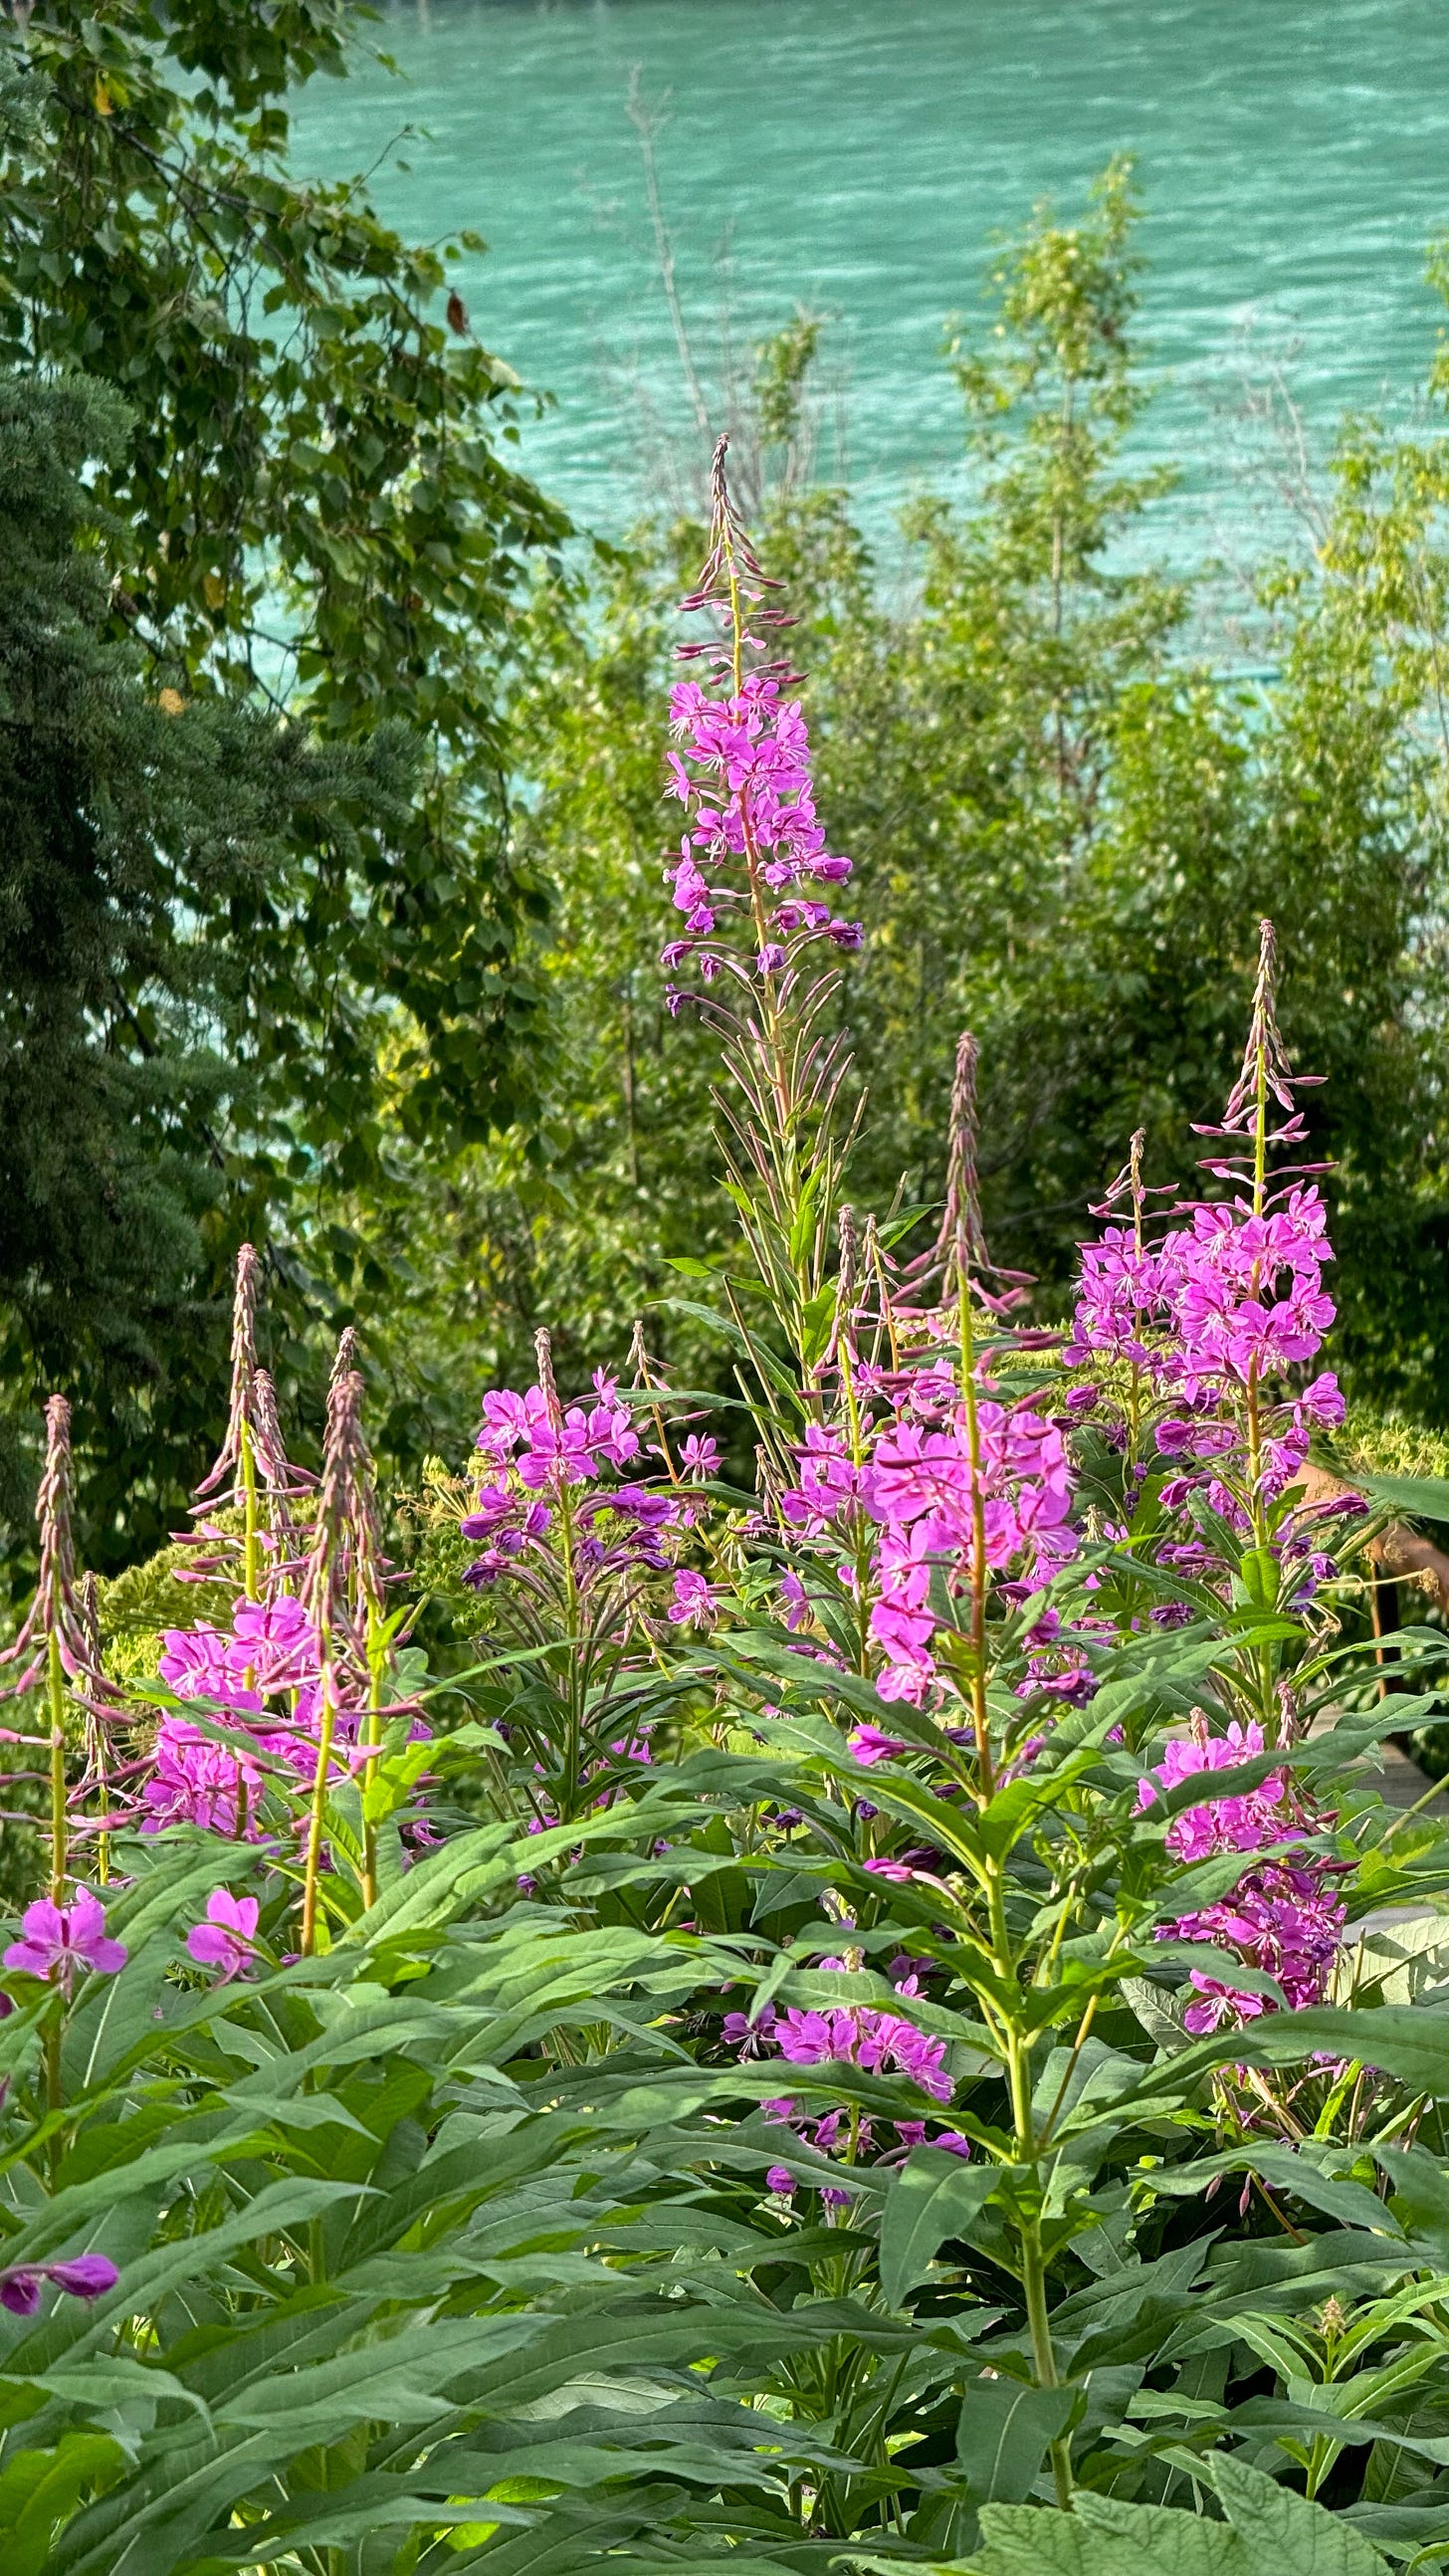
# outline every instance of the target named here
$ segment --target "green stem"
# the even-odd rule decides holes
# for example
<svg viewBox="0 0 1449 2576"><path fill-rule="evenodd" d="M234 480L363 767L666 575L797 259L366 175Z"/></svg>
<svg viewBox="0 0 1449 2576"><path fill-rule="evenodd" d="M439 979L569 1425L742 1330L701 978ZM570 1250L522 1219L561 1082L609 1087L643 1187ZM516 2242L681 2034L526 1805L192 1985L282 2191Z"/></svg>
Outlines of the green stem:
<svg viewBox="0 0 1449 2576"><path fill-rule="evenodd" d="M964 1258L958 1262L958 1327L962 1395L965 1408L972 1494L971 1611L971 1700L981 1799L988 1800L994 1791L994 1773L990 1743L986 1680L986 1650L985 1627L987 1580L985 1512L974 1354L974 1323L971 1306L969 1272Z"/></svg>
<svg viewBox="0 0 1449 2576"><path fill-rule="evenodd" d="M52 2119L57 2118L62 2107L61 2026L58 2006L44 2031L43 2048L47 2110ZM47 2167L51 2192L58 2189L62 2146L61 2132L54 2126L47 2141Z"/></svg>
<svg viewBox="0 0 1449 2576"><path fill-rule="evenodd" d="M1022 2280L1036 2379L1041 2388L1056 2388L1059 2383L1046 2297L1045 2262L1038 2215L1018 2218ZM1006 2029L1007 2066L1014 2131L1015 2161L1030 2172L1030 2188L1035 2189L1042 2146L1034 2127L1030 2090L1029 2039L1013 2022ZM992 1865L988 1896L993 1961L1002 1983L1009 1988L1018 1980L1006 1919L1001 1869ZM1070 2508L1073 2486L1069 2440L1063 2435L1050 2444L1057 2503L1063 2510Z"/></svg>
<svg viewBox="0 0 1449 2576"><path fill-rule="evenodd" d="M244 1507L244 1580L245 1596L250 1602L261 1598L262 1562L259 1517L259 1499L254 1447L249 1423L243 1418L240 1427L240 1454Z"/></svg>
<svg viewBox="0 0 1449 2576"><path fill-rule="evenodd" d="M328 1789L328 1776L336 1718L335 1689L330 1650L330 1637L323 1631L321 1661L321 1715L315 1779L306 1851L301 1939L302 1956L315 1955L318 1888Z"/></svg>
<svg viewBox="0 0 1449 2576"><path fill-rule="evenodd" d="M1041 2243L1039 2219L1021 2223L1022 2275L1037 2383L1045 2389L1059 2386L1045 2287L1045 2261ZM1060 2436L1049 2445L1058 2507L1070 2511L1073 2491L1073 2477L1068 2437Z"/></svg>
<svg viewBox="0 0 1449 2576"><path fill-rule="evenodd" d="M362 1766L361 1784L364 1809L362 1890L364 1909L369 1911L377 1899L377 1822L366 1813L367 1796L374 1778L377 1757L381 1744L381 1686L385 1650L377 1604L369 1599L367 1606L366 1647L369 1678L368 1700L363 1739L367 1758Z"/></svg>
<svg viewBox="0 0 1449 2576"><path fill-rule="evenodd" d="M1266 1551L1268 1539L1267 1517L1262 1490L1263 1470L1259 1363L1255 1357L1249 1364L1247 1383L1247 1434L1249 1501L1254 1549L1261 1554ZM1253 1218L1261 1220L1266 1199L1268 1070L1266 1038L1260 1034L1255 1065L1254 1159ZM1271 1745L1277 1741L1277 1716L1270 1649L1260 1645L1253 1656L1257 1664L1265 1741ZM1260 1284L1260 1263L1254 1261L1248 1293L1256 1299Z"/></svg>

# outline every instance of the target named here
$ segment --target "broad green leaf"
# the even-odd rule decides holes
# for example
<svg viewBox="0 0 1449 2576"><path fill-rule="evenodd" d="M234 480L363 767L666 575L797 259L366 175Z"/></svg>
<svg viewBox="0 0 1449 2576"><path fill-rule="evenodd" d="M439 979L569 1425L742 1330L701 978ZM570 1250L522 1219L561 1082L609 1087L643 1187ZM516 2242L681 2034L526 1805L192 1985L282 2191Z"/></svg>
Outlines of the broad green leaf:
<svg viewBox="0 0 1449 2576"><path fill-rule="evenodd" d="M1217 2487L1229 2527L1186 2510L1135 2504L1080 2489L1070 2515L1046 2508L987 2505L981 2514L984 2545L970 2560L970 2576L1386 2576L1385 2561L1340 2517L1294 2493L1233 2457L1219 2455L1204 2462L1204 2472Z"/></svg>
<svg viewBox="0 0 1449 2576"><path fill-rule="evenodd" d="M1273 2571L1273 2576L1384 2576L1384 2562L1377 2551L1334 2514L1300 2496L1236 2456L1223 2454L1212 2459L1207 2468L1229 2522L1258 2570Z"/></svg>
<svg viewBox="0 0 1449 2576"><path fill-rule="evenodd" d="M1386 1505L1394 1511L1449 1524L1449 1481L1441 1478L1371 1473L1352 1470L1351 1483L1376 1504Z"/></svg>
<svg viewBox="0 0 1449 2576"><path fill-rule="evenodd" d="M957 2456L977 2503L1024 2503L1039 2476L1049 2445L1066 2430L1081 2405L1082 2390L1072 2387L1033 2387L1003 2376L973 2380L964 2394L957 2430Z"/></svg>
<svg viewBox="0 0 1449 2576"><path fill-rule="evenodd" d="M880 2275L885 2298L894 2309L902 2306L907 2292L925 2278L942 2242L965 2233L986 2203L998 2177L990 2165L968 2163L949 2151L926 2146L914 2149L887 2198L881 2224Z"/></svg>
<svg viewBox="0 0 1449 2576"><path fill-rule="evenodd" d="M1042 2506L986 2505L981 2514L983 2543L968 2562L958 2562L959 2576L1269 2576L1267 2569L1251 2560L1233 2533L1188 2511L1082 2497L1071 2514ZM1280 2565L1270 2576L1290 2576Z"/></svg>
<svg viewBox="0 0 1449 2576"><path fill-rule="evenodd" d="M428 2424L449 2410L444 2391L456 2383L471 2385L479 2367L497 2369L500 2357L534 2341L553 2323L548 2317L529 2312L457 2319L428 2319L376 2343L304 2370L275 2373L236 2397L221 2400L215 2410L219 2425L274 2430L289 2443L331 2445L356 2424L371 2420L397 2424Z"/></svg>

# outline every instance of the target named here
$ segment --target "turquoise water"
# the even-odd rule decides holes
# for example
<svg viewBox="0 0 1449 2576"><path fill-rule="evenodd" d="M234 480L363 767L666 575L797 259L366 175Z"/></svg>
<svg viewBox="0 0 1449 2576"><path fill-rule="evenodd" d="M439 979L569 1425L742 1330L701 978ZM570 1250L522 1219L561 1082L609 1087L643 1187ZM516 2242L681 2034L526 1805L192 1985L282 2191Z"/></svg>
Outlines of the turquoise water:
<svg viewBox="0 0 1449 2576"><path fill-rule="evenodd" d="M650 101L672 94L656 157L683 301L707 375L726 328L742 349L801 304L828 315L822 462L843 465L877 528L916 483L950 481L959 453L959 410L938 355L945 317L976 304L993 231L1017 225L1040 194L1071 204L1112 151L1133 151L1146 204L1142 327L1158 392L1135 451L1188 463L1184 488L1156 512L1156 532L1176 556L1247 549L1266 501L1222 412L1244 368L1259 377L1282 357L1312 443L1324 446L1345 407L1408 404L1432 354L1441 310L1422 280L1425 241L1449 227L1449 9L1443 0L954 0L391 0L379 32L406 78L363 61L348 84L318 83L297 102L295 161L319 174L371 167L382 210L421 238L475 225L490 247L458 272L479 335L556 405L522 434L525 462L588 525L618 528L661 479L655 428L693 440L650 240L639 147L625 112L632 65Z"/></svg>

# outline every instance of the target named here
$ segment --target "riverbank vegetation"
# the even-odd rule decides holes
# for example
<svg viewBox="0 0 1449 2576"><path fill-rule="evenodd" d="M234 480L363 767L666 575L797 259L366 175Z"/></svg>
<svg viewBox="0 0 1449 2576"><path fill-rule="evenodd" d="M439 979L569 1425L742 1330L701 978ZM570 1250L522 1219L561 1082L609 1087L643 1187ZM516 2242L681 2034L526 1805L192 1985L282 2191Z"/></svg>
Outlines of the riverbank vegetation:
<svg viewBox="0 0 1449 2576"><path fill-rule="evenodd" d="M1449 1842L1432 1785L1406 1810L1380 1796L1382 1743L1444 1725L1443 1559L1411 1527L1445 1522L1444 479L1436 438L1345 433L1311 556L1260 568L1250 672L1211 661L1196 586L1150 568L1155 478L1137 474L1132 174L1114 163L1077 217L1038 210L952 342L973 477L966 501L921 500L896 583L809 465L813 321L765 344L692 512L592 543L505 463L519 397L447 281L351 188L306 189L286 171L288 84L344 67L342 0L53 3L0 34L0 773L6 789L0 1276L12 1620L0 1658L7 1932L0 1943L0 2533L15 2576L699 2576L1416 2575L1449 2562ZM1417 1570L1391 1641L1379 1575Z"/></svg>
<svg viewBox="0 0 1449 2576"><path fill-rule="evenodd" d="M1402 1631L1392 1699L1354 1613L1400 1495L1314 1475L1313 1443L1341 1426L1327 1216L1277 1004L1277 937L1264 919L1241 1057L1225 1105L1203 1120L1205 1196L1161 1190L1140 1129L1083 1248L1066 1331L1042 1332L983 1230L977 1042L956 1047L938 1214L868 1210L844 1195L860 1099L836 1004L861 940L850 870L817 815L807 721L782 682L789 620L731 505L720 441L695 645L669 699L680 837L661 989L718 1067L717 1151L737 1229L691 1312L737 1359L733 1399L684 1387L636 1332L627 1370L561 1386L547 1330L526 1384L488 1388L472 1453L433 1475L406 1571L388 1560L351 1331L336 1351L319 1474L290 1461L258 1344L258 1259L238 1256L226 1431L182 1542L104 1590L77 1564L69 1406L48 1403L36 1597L2 1665L15 1781L39 1792L36 1891L3 1955L0 2529L36 2576L526 2569L935 2570L939 2576L1284 2568L1375 2576L1449 2555L1443 1823L1384 1805L1365 1757L1442 1702L1443 1633Z"/></svg>

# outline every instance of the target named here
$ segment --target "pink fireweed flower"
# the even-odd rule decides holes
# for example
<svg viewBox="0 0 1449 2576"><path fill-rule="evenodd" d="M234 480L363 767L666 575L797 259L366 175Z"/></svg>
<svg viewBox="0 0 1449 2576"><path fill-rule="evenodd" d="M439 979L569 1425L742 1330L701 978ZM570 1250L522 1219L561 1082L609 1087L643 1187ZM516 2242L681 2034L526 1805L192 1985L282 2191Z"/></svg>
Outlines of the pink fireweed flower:
<svg viewBox="0 0 1449 2576"><path fill-rule="evenodd" d="M68 1997L78 1968L104 1975L116 1974L124 1965L128 1954L124 1945L106 1935L104 1908L94 1894L81 1887L68 1909L42 1898L29 1905L22 1919L22 1938L8 1946L3 1957L6 1968L56 1982Z"/></svg>
<svg viewBox="0 0 1449 2576"><path fill-rule="evenodd" d="M1131 1229L1110 1226L1098 1242L1083 1246L1081 1281L1068 1359L1077 1363L1094 1353L1124 1357L1151 1368L1161 1383L1212 1398L1313 1358L1334 1316L1333 1302L1323 1290L1322 1267L1332 1256L1323 1204L1315 1187L1294 1187L1260 1218L1245 1197L1194 1207L1188 1224L1168 1231L1155 1246L1137 1250ZM1337 1383L1329 1372L1315 1382L1325 1422L1337 1418Z"/></svg>
<svg viewBox="0 0 1449 2576"><path fill-rule="evenodd" d="M228 1661L229 1640L222 1632L205 1626L189 1631L165 1630L158 1668L161 1678L183 1698L210 1701L217 1705L257 1712L263 1704L255 1688L245 1686L241 1672L231 1670Z"/></svg>
<svg viewBox="0 0 1449 2576"><path fill-rule="evenodd" d="M158 1668L161 1677L183 1698L205 1700L237 1713L254 1715L262 1709L262 1695L303 1685L315 1675L318 1647L317 1631L294 1596L282 1595L265 1603L239 1598L233 1606L231 1635L204 1625L193 1630L166 1630Z"/></svg>
<svg viewBox="0 0 1449 2576"><path fill-rule="evenodd" d="M715 1624L720 1613L716 1597L704 1576L692 1567L681 1567L674 1573L672 1602L667 1614L671 1623L708 1632Z"/></svg>
<svg viewBox="0 0 1449 2576"><path fill-rule="evenodd" d="M237 1833L240 1791L245 1790L249 1810L248 1839L258 1839L254 1807L264 1781L248 1744L223 1744L191 1723L167 1713L157 1730L151 1774L143 1784L142 1799L148 1811L140 1828L145 1835L159 1833L171 1824L187 1822L230 1837Z"/></svg>
<svg viewBox="0 0 1449 2576"><path fill-rule="evenodd" d="M801 946L822 936L840 949L860 945L860 926L835 915L820 895L850 875L850 861L828 850L814 805L807 728L798 702L784 698L776 673L752 669L727 696L711 697L696 680L680 681L671 694L671 724L678 748L669 753L670 791L686 808L686 826L670 871L674 907L683 917L686 938L668 941L664 960L673 969L695 939L707 939L718 930L731 942L734 971L744 974L746 936L757 973L778 974L787 962L786 940ZM715 459L711 560L701 586L684 605L697 610L723 603L721 564L728 552L740 570L758 623L777 622L776 612L758 609L759 592L768 587L730 504L723 477L723 442ZM706 948L696 957L702 973L716 972L721 960Z"/></svg>
<svg viewBox="0 0 1449 2576"><path fill-rule="evenodd" d="M1342 1939L1346 1909L1331 1883L1336 1864L1310 1861L1300 1864L1269 1863L1245 1877L1231 1897L1162 1926L1159 1937L1208 1942L1233 1952L1247 1965L1276 1979L1290 2011L1319 2003L1326 1994ZM1229 1966L1221 1980L1194 1969L1189 1980L1201 1999L1186 2006L1183 2025L1197 2036L1230 2021L1240 2022L1276 2009L1270 1997L1234 1988Z"/></svg>
<svg viewBox="0 0 1449 2576"><path fill-rule="evenodd" d="M856 2065L867 2071L900 2071L939 2102L949 2101L954 2085L945 2070L946 2042L923 2033L898 2016L870 2007L851 2006L824 2011L792 2008L777 2018L770 2035L771 2043L792 2063L810 2065L834 2062Z"/></svg>
<svg viewBox="0 0 1449 2576"><path fill-rule="evenodd" d="M484 1544L461 1578L473 1590L488 1589L513 1570L526 1577L540 1569L539 1541L559 1547L561 1515L567 1505L573 1576L584 1587L642 1565L660 1573L671 1572L680 1534L694 1525L699 1505L680 1491L660 1492L638 1482L610 1482L608 1469L625 1470L641 1455L641 1441L629 1406L619 1400L617 1381L601 1369L593 1373L593 1400L563 1406L554 1389L550 1357L541 1346L542 1383L524 1392L489 1390L478 1445L486 1463L472 1506L459 1523L462 1536ZM712 1440L696 1437L685 1445L687 1471L698 1477L713 1472L720 1455Z"/></svg>
<svg viewBox="0 0 1449 2576"><path fill-rule="evenodd" d="M1284 1773L1274 1773L1253 1792L1188 1807L1172 1819L1166 1830L1166 1848L1179 1860L1190 1863L1227 1851L1254 1852L1298 1829L1286 1807L1287 1783ZM1197 1720L1190 1739L1170 1741L1154 1774L1137 1782L1138 1806L1144 1810L1153 1806L1160 1794L1199 1774L1238 1768L1264 1751L1263 1729L1256 1720L1243 1729L1235 1720L1223 1736L1209 1736L1205 1721Z"/></svg>
<svg viewBox="0 0 1449 2576"><path fill-rule="evenodd" d="M1304 1390L1299 1400L1303 1409L1314 1423L1327 1427L1339 1426L1345 1418L1345 1402L1334 1371L1324 1371L1314 1378Z"/></svg>
<svg viewBox="0 0 1449 2576"><path fill-rule="evenodd" d="M721 1452L713 1436L689 1434L680 1446L680 1464L685 1474L690 1477L709 1478L717 1474L721 1464Z"/></svg>
<svg viewBox="0 0 1449 2576"><path fill-rule="evenodd" d="M756 2057L769 2042L776 2020L775 2008L767 2003L757 2017L736 2010L725 2015L722 2026L722 2035L726 2044L735 2048L742 2058Z"/></svg>
<svg viewBox="0 0 1449 2576"><path fill-rule="evenodd" d="M781 1576L780 1589L785 1624L792 1633L798 1633L810 1615L810 1603L803 1584L794 1570L788 1570Z"/></svg>
<svg viewBox="0 0 1449 2576"><path fill-rule="evenodd" d="M47 2281L67 2293L90 2302L113 2289L120 2278L116 2265L100 2254L87 2254L63 2260L10 2267L0 2270L0 2306L18 2316L34 2315L38 2310L42 2283Z"/></svg>
<svg viewBox="0 0 1449 2576"><path fill-rule="evenodd" d="M1073 1479L1062 1429L1026 1407L1010 1408L983 1397L977 1407L979 1469L973 1466L965 1414L947 1381L931 1388L928 1419L916 1422L902 1412L875 1442L873 1455L856 1482L864 1510L880 1527L873 1568L878 1594L870 1619L871 1634L886 1656L886 1669L876 1684L882 1697L921 1704L937 1676L931 1647L939 1624L933 1601L933 1570L941 1566L949 1589L968 1578L975 1547L975 1500L979 1472L986 1571L1001 1573L1015 1561L1035 1569L1058 1564L1073 1554L1079 1541L1070 1524ZM950 1395L945 1419L930 1420Z"/></svg>
<svg viewBox="0 0 1449 2576"><path fill-rule="evenodd" d="M861 1767L871 1768L906 1751L905 1742L892 1736L867 1721L857 1726L847 1738L848 1748Z"/></svg>
<svg viewBox="0 0 1449 2576"><path fill-rule="evenodd" d="M818 1534L852 1504L860 1490L860 1479L849 1458L841 1434L816 1424L808 1426L804 1445L797 1453L799 1486L784 1489L779 1501L786 1522Z"/></svg>
<svg viewBox="0 0 1449 2576"><path fill-rule="evenodd" d="M264 1693L291 1687L315 1674L319 1650L318 1631L297 1598L282 1593L269 1601L236 1600L232 1614L233 1640L226 1659L231 1674L252 1672L256 1688Z"/></svg>
<svg viewBox="0 0 1449 2576"><path fill-rule="evenodd" d="M244 1971L254 1953L259 1904L255 1897L234 1898L226 1888L218 1888L207 1898L206 1921L190 1928L185 1945L192 1959L201 1965L218 1967L222 1972L219 1982L226 1983Z"/></svg>

